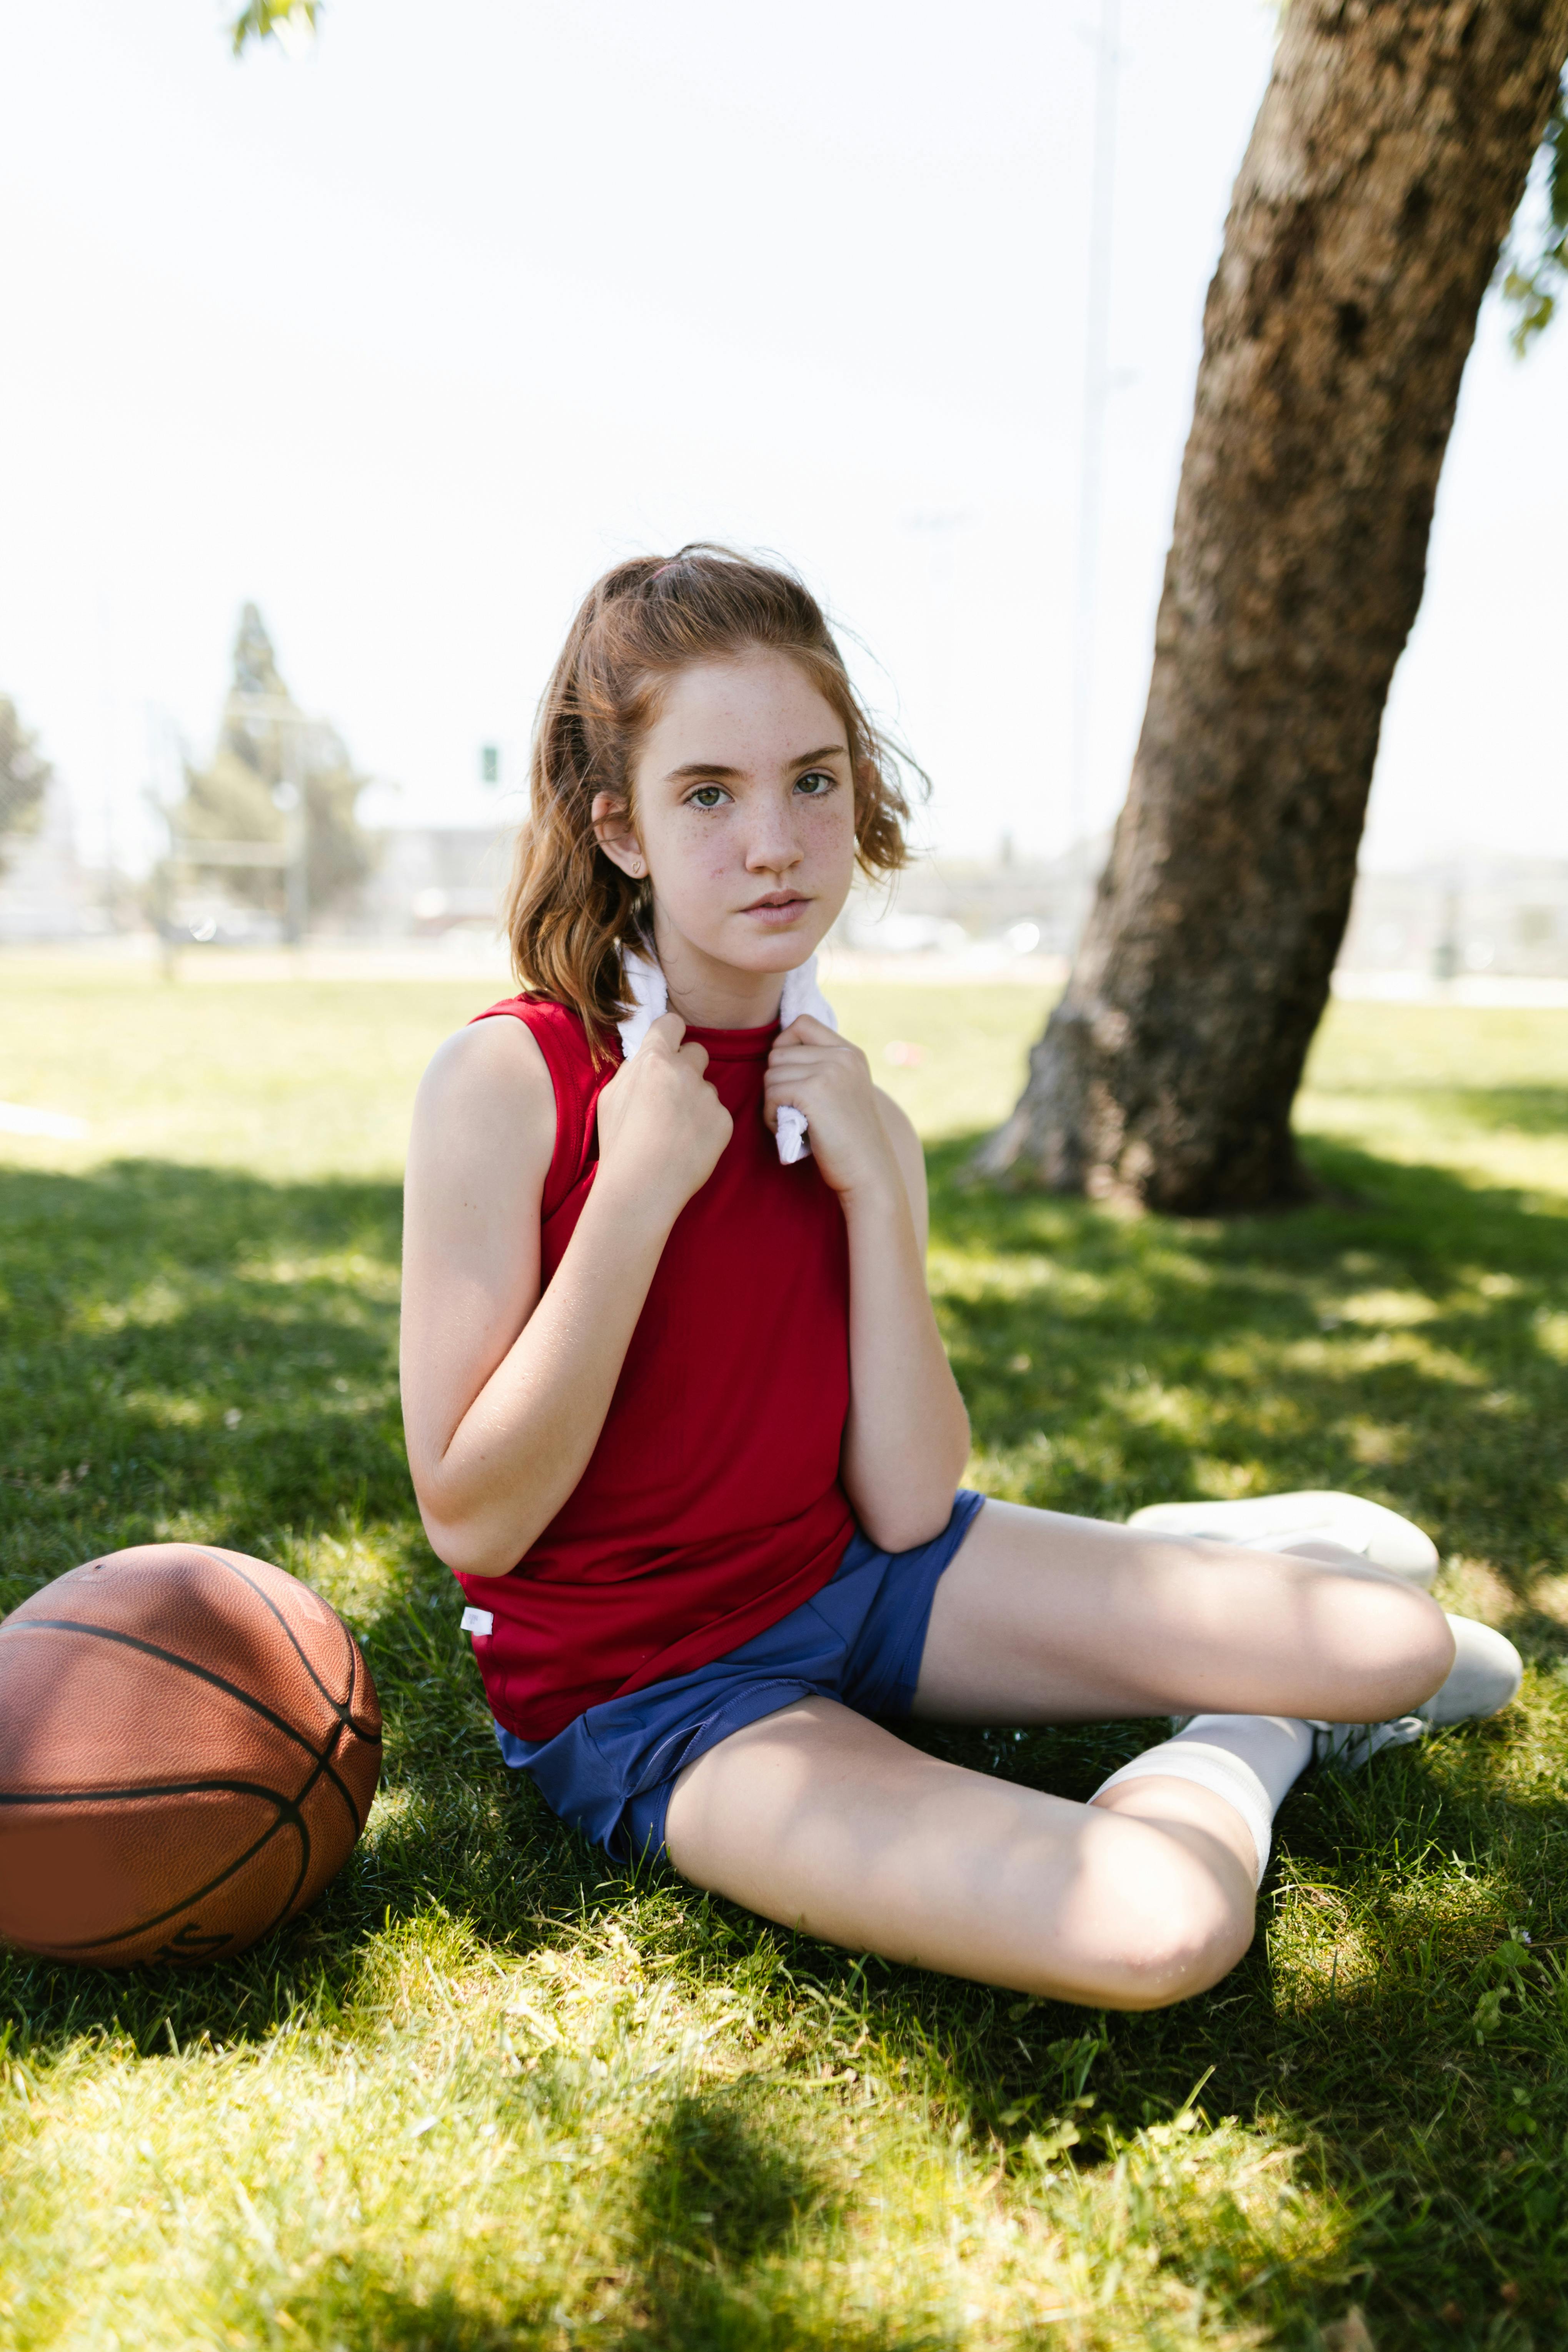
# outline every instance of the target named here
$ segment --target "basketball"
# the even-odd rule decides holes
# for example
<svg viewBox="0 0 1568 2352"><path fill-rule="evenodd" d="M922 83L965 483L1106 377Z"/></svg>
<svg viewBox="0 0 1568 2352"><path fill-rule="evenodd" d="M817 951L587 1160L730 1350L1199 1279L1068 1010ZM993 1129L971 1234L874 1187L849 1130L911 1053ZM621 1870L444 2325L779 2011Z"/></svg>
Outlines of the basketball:
<svg viewBox="0 0 1568 2352"><path fill-rule="evenodd" d="M79 1567L34 1593L0 1623L0 1939L30 1953L103 1967L216 1960L237 1954L314 1900L345 1862L363 1827L379 1777L382 1720L374 1686L353 1634L327 1602L285 1570L238 1552L193 1544L155 1544L118 1551Z"/></svg>

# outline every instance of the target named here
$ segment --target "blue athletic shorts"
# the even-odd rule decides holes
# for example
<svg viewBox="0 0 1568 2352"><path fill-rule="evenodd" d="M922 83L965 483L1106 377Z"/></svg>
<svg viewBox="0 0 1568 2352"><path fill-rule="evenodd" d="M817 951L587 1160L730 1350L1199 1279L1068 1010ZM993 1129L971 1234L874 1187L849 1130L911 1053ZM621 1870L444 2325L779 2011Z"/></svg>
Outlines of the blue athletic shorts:
<svg viewBox="0 0 1568 2352"><path fill-rule="evenodd" d="M526 1742L497 1724L497 1737L507 1765L527 1771L553 1811L620 1861L663 1853L668 1799L683 1767L746 1725L811 1695L826 1696L869 1717L907 1714L912 1704L937 1581L954 1557L984 1498L961 1488L946 1528L933 1540L898 1554L887 1553L858 1531L828 1585L773 1626L707 1665L594 1706L548 1741Z"/></svg>

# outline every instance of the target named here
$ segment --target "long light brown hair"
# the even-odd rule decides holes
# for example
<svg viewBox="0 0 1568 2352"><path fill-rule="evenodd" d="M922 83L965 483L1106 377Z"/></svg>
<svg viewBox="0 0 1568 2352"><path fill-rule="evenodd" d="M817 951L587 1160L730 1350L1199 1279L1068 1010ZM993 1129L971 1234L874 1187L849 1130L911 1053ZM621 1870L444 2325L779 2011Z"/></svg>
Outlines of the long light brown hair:
<svg viewBox="0 0 1568 2352"><path fill-rule="evenodd" d="M868 876L892 872L907 862L905 828L911 814L901 770L925 777L876 726L857 693L820 607L800 580L720 546L693 542L669 559L642 558L617 565L598 580L582 603L542 699L531 752L531 812L520 834L504 905L515 973L523 988L575 1008L600 1050L626 1011L622 948L637 944L651 952L652 884L626 877L598 847L590 816L599 792L615 794L631 817L635 760L669 677L689 664L763 649L783 654L797 664L844 723L854 780L856 861Z"/></svg>

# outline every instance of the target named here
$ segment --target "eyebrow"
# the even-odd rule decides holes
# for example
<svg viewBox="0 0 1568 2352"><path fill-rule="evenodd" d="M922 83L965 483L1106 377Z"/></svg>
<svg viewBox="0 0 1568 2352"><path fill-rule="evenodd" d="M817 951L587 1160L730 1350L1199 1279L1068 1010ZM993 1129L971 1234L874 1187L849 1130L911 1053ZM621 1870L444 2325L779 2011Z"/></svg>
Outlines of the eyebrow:
<svg viewBox="0 0 1568 2352"><path fill-rule="evenodd" d="M667 781L682 781L701 777L721 780L742 780L745 772L713 762L693 761L667 772ZM795 770L805 770L832 756L847 754L847 746L840 741L796 756L788 764Z"/></svg>

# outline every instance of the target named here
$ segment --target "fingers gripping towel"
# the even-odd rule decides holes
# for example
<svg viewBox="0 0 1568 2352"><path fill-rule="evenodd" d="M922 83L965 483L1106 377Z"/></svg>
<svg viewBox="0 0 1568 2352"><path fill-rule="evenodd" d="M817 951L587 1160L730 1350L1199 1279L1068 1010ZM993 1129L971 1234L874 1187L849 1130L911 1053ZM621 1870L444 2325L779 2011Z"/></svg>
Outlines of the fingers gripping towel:
<svg viewBox="0 0 1568 2352"><path fill-rule="evenodd" d="M629 1060L639 1050L652 1024L668 1010L668 985L659 965L629 949L622 957L626 988L633 1000L634 1011L618 1024L624 1059ZM816 982L816 960L815 954L802 966L784 974L779 1017L784 1029L804 1013L837 1031L838 1025L835 1013L821 993ZM810 1154L805 1116L792 1106L783 1106L777 1114L776 1142L780 1161L787 1166Z"/></svg>

